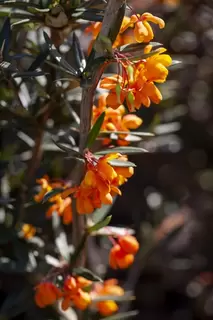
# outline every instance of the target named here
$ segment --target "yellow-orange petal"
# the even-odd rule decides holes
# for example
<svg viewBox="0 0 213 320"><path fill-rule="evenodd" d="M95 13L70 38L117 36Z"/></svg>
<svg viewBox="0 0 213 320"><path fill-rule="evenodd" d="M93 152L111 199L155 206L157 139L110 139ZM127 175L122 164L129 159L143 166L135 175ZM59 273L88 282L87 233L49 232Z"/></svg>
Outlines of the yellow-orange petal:
<svg viewBox="0 0 213 320"><path fill-rule="evenodd" d="M122 122L125 127L129 129L137 129L142 123L142 119L137 116L133 114L128 114L123 117Z"/></svg>
<svg viewBox="0 0 213 320"><path fill-rule="evenodd" d="M104 316L109 316L118 311L118 306L114 301L110 300L105 300L107 301L100 302L97 304L97 308L100 314Z"/></svg>
<svg viewBox="0 0 213 320"><path fill-rule="evenodd" d="M133 254L135 255L139 249L139 244L137 240L134 236L130 235L125 235L127 236L120 237L118 240L119 243L121 247L124 251L128 253Z"/></svg>

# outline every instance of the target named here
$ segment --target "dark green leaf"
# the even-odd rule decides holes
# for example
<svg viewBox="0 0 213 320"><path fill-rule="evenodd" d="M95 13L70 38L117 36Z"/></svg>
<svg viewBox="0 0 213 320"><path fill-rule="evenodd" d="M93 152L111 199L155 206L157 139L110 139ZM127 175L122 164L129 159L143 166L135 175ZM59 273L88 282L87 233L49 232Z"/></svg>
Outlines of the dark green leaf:
<svg viewBox="0 0 213 320"><path fill-rule="evenodd" d="M17 77L24 78L28 78L42 76L45 74L43 71L26 71L24 72L18 72L13 75L13 78L19 78Z"/></svg>
<svg viewBox="0 0 213 320"><path fill-rule="evenodd" d="M89 233L91 233L100 229L106 226L110 223L112 216L110 216L112 215L108 216L103 220L90 227L87 229Z"/></svg>
<svg viewBox="0 0 213 320"><path fill-rule="evenodd" d="M85 278L94 282L102 282L102 279L98 276L93 273L93 272L88 269L81 267L77 268L74 268L73 270L73 274L78 275L76 276L81 276Z"/></svg>
<svg viewBox="0 0 213 320"><path fill-rule="evenodd" d="M151 43L146 44L148 43L136 43L124 45L120 47L120 51L123 53L134 53L138 51L144 50L144 49L147 45L151 45L154 48L163 46L161 45L163 44L156 42L149 42Z"/></svg>
<svg viewBox="0 0 213 320"><path fill-rule="evenodd" d="M78 72L71 66L70 66L58 51L54 45L51 41L49 37L46 32L43 32L43 33L45 40L49 47L50 53L55 60L70 74L76 77L78 77Z"/></svg>
<svg viewBox="0 0 213 320"><path fill-rule="evenodd" d="M75 56L75 58L78 68L80 72L83 72L84 68L85 68L86 64L84 53L82 49L81 48L79 40L74 31L73 36L73 48Z"/></svg>
<svg viewBox="0 0 213 320"><path fill-rule="evenodd" d="M110 40L111 40L112 45L114 43L116 39L122 24L123 19L125 14L126 6L126 1L124 1L122 5L119 9L117 14L115 20L110 29L109 35L108 35Z"/></svg>
<svg viewBox="0 0 213 320"><path fill-rule="evenodd" d="M50 191L45 194L43 199L42 201L43 203L47 201L51 198L57 195L58 194L59 194L65 190L62 188L56 188Z"/></svg>
<svg viewBox="0 0 213 320"><path fill-rule="evenodd" d="M111 148L97 152L96 154L99 155L103 155L113 153L130 154L134 154L147 152L148 151L142 148L136 147L124 146L126 147L119 147Z"/></svg>
<svg viewBox="0 0 213 320"><path fill-rule="evenodd" d="M118 167L135 167L137 166L133 163L129 161L123 161L115 159L113 160L109 160L108 162L111 166Z"/></svg>
<svg viewBox="0 0 213 320"><path fill-rule="evenodd" d="M101 54L104 54L104 52L112 53L112 43L111 39L105 36L103 36L100 34L99 34L94 43L93 47L95 51Z"/></svg>
<svg viewBox="0 0 213 320"><path fill-rule="evenodd" d="M96 139L99 133L103 123L105 116L105 112L103 112L98 118L90 131L88 136L87 145L88 148L92 146Z"/></svg>
<svg viewBox="0 0 213 320"><path fill-rule="evenodd" d="M53 139L52 139L53 141L57 146L59 148L65 152L66 152L74 157L78 158L82 158L83 160L83 156L77 151L72 148L72 146L67 145L69 144L57 142Z"/></svg>
<svg viewBox="0 0 213 320"><path fill-rule="evenodd" d="M136 310L132 310L134 311L123 312L125 313L119 313L109 317L105 317L99 320L121 320L136 316L136 314L137 316L139 312Z"/></svg>
<svg viewBox="0 0 213 320"><path fill-rule="evenodd" d="M1 54L3 58L4 61L9 61L9 44L11 36L11 29L10 18L6 18L0 33L0 48Z"/></svg>
<svg viewBox="0 0 213 320"><path fill-rule="evenodd" d="M28 71L33 71L40 67L45 60L49 54L49 48L47 47L45 47L43 51L42 50L33 62L28 69Z"/></svg>

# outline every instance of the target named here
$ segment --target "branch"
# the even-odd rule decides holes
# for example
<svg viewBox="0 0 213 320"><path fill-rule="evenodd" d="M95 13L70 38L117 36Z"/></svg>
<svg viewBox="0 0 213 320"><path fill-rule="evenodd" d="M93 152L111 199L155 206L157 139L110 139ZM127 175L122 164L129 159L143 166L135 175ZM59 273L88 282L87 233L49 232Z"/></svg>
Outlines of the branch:
<svg viewBox="0 0 213 320"><path fill-rule="evenodd" d="M82 95L82 100L80 108L80 133L79 152L83 154L86 145L88 134L90 130L92 113L93 100L96 88L104 70L104 66L92 74L91 83L91 87L83 88ZM108 37L110 30L112 26L115 22L117 18L118 12L125 0L109 0L106 8L105 13L103 20L101 29L100 34L102 36ZM76 248L84 235L85 227L85 216L79 215L76 211L75 201L73 201L73 243ZM78 164L75 171L76 173L76 183L80 185L84 172L85 168L79 165ZM86 258L85 255L85 251L82 251L80 256L78 260L78 266L84 266ZM100 54L96 54L95 58L100 57Z"/></svg>

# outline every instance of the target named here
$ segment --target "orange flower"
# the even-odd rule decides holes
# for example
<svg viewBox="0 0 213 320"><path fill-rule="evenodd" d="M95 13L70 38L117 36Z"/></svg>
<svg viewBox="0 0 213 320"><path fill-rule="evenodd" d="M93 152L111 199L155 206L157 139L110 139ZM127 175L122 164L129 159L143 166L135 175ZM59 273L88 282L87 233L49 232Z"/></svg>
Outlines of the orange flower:
<svg viewBox="0 0 213 320"><path fill-rule="evenodd" d="M126 132L126 134L118 134L118 139L117 143L121 145L123 141L127 143L125 145L129 145L129 142L124 140L127 135L130 131L130 129L137 129L142 123L142 119L138 117L135 115L125 115L125 109L123 105L121 105L116 109L115 109L108 107L106 102L107 94L102 94L104 95L99 96L98 102L98 106L93 106L93 113L92 124L94 124L102 112L105 112L105 117L101 129L102 132L114 132L119 131ZM110 137L108 140L104 140L103 144L105 145L110 144L111 140Z"/></svg>
<svg viewBox="0 0 213 320"><path fill-rule="evenodd" d="M26 239L30 239L34 236L36 232L36 228L34 227L30 224L24 224L22 227L21 232L21 236Z"/></svg>
<svg viewBox="0 0 213 320"><path fill-rule="evenodd" d="M162 96L159 90L155 85L154 82L162 83L165 82L168 72L167 67L171 64L172 60L170 56L166 54L160 54L166 51L164 48L158 50L156 54L148 58L133 65L127 64L125 69L123 63L123 76L117 75L109 77L103 78L100 83L100 88L107 89L110 91L106 99L106 103L110 108L117 109L125 100L130 112L134 111L139 108L143 105L149 108L151 101L157 104L162 100ZM151 46L145 50L149 52L151 50Z"/></svg>
<svg viewBox="0 0 213 320"><path fill-rule="evenodd" d="M72 222L72 215L71 198L67 197L64 197L67 192L67 190L65 190L65 191L52 197L47 201L53 204L48 208L48 209L46 213L46 217L49 218L52 216L53 212L57 212L59 216L63 216L63 222L64 224L68 224ZM65 188L66 186L62 181L58 182L50 182L49 178L47 177L43 177L43 178L36 181L40 184L41 184L41 188L40 192L36 195L35 194L34 198L36 202L41 202L45 194L50 191L57 187ZM69 194L71 194L75 190L74 188L70 188L69 190Z"/></svg>
<svg viewBox="0 0 213 320"><path fill-rule="evenodd" d="M35 303L41 308L45 308L45 307L54 303L60 298L62 297L62 293L60 289L56 287L53 283L49 282L42 282L34 289L36 289L35 298Z"/></svg>
<svg viewBox="0 0 213 320"><path fill-rule="evenodd" d="M68 276L65 281L64 284L64 294L62 302L62 308L63 310L67 310L72 304L76 307L81 310L83 310L87 308L91 302L91 298L89 293L84 291L84 287L85 288L92 284L92 282L82 277L77 277L77 278L70 276Z"/></svg>
<svg viewBox="0 0 213 320"><path fill-rule="evenodd" d="M127 236L120 237L118 240L118 242L123 250L127 253L134 254L134 256L137 252L139 248L139 244L135 237L131 235L125 235Z"/></svg>
<svg viewBox="0 0 213 320"><path fill-rule="evenodd" d="M134 260L134 256L137 252L139 248L139 244L135 237L130 235L126 235L118 238L118 243L115 244L112 248L110 252L109 261L110 266L114 269L118 268L123 269L127 268L132 264Z"/></svg>
<svg viewBox="0 0 213 320"><path fill-rule="evenodd" d="M125 269L129 267L134 261L134 256L133 254L129 254L124 251L119 244L115 244L117 245L113 246L110 252L109 261L109 265L114 269Z"/></svg>
<svg viewBox="0 0 213 320"><path fill-rule="evenodd" d="M114 194L121 194L120 190L117 187L121 185L126 182L129 177L134 173L134 169L131 167L125 167L122 172L119 167L114 167L110 165L109 161L113 159L121 160L125 161L128 159L117 153L104 156L97 159L94 155L89 152L88 151L85 155L87 163L87 170L84 178L79 187L77 192L75 193L77 210L79 214L83 214L92 213L95 208L100 208L102 204L112 204Z"/></svg>
<svg viewBox="0 0 213 320"><path fill-rule="evenodd" d="M95 285L94 290L92 293L93 297L100 296L108 295L113 296L120 296L124 295L124 291L121 287L117 285L117 280L115 279L111 279L104 281L104 283L99 283ZM111 300L107 300L105 301L97 302L96 307L101 315L105 316L109 316L114 313L118 311L118 306L115 301Z"/></svg>
<svg viewBox="0 0 213 320"><path fill-rule="evenodd" d="M133 25L129 17L125 16L123 19L121 27L116 39L114 43L113 44L113 48L116 48L126 44L129 44L135 41L134 37L129 35L123 34L129 27L133 27ZM92 36L92 40L90 44L88 49L88 53L91 51L94 41L97 37L101 29L102 23L100 22L93 22L95 23L91 23L85 30L85 32L91 34Z"/></svg>
<svg viewBox="0 0 213 320"><path fill-rule="evenodd" d="M134 35L137 42L149 42L154 38L154 34L152 28L149 23L150 22L155 23L153 24L158 24L161 29L165 27L165 24L163 20L149 13L145 13L140 16L141 15L132 15L130 19L130 20L134 25Z"/></svg>

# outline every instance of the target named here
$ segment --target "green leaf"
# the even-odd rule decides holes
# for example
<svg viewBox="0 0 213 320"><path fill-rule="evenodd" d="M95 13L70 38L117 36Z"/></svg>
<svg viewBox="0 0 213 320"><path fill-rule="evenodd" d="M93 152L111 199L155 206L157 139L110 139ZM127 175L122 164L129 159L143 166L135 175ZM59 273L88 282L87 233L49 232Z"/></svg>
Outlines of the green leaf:
<svg viewBox="0 0 213 320"><path fill-rule="evenodd" d="M100 277L96 275L91 271L88 269L81 267L77 268L74 268L73 270L73 274L78 275L76 276L81 276L85 278L94 282L103 282L103 281Z"/></svg>
<svg viewBox="0 0 213 320"><path fill-rule="evenodd" d="M108 216L103 220L90 227L87 229L89 233L91 233L100 229L106 226L110 223L112 216L110 216L112 215Z"/></svg>
<svg viewBox="0 0 213 320"><path fill-rule="evenodd" d="M137 166L133 163L129 161L123 161L116 159L107 161L111 166L118 167L135 167Z"/></svg>
<svg viewBox="0 0 213 320"><path fill-rule="evenodd" d="M11 29L10 18L6 18L4 22L3 26L0 33L0 51L4 61L9 61L9 45L11 34Z"/></svg>
<svg viewBox="0 0 213 320"><path fill-rule="evenodd" d="M96 139L99 133L101 128L104 121L105 116L105 112L103 112L98 118L90 131L88 137L87 142L87 146L88 148L92 146Z"/></svg>
<svg viewBox="0 0 213 320"><path fill-rule="evenodd" d="M33 62L28 69L28 71L33 71L40 67L45 60L49 54L49 48L47 47L45 47L43 51L42 50Z"/></svg>
<svg viewBox="0 0 213 320"><path fill-rule="evenodd" d="M103 220L109 212L113 205L117 197L116 195L113 199L113 203L112 204L102 205L101 208L96 209L92 215L92 219L93 223L97 223Z"/></svg>
<svg viewBox="0 0 213 320"><path fill-rule="evenodd" d="M97 152L97 153L94 154L97 155L103 155L113 153L129 154L135 154L147 152L147 150L142 148L136 147L124 146L126 147L119 147L111 148Z"/></svg>
<svg viewBox="0 0 213 320"><path fill-rule="evenodd" d="M151 43L146 44L148 43L136 43L124 45L120 47L120 51L123 53L134 53L139 51L144 50L144 49L147 45L151 45L153 47L151 48L162 47L162 44L157 42L149 42Z"/></svg>
<svg viewBox="0 0 213 320"><path fill-rule="evenodd" d="M103 54L105 52L111 53L112 55L112 43L111 39L107 37L100 34L99 34L97 38L94 43L93 47L95 51L101 54Z"/></svg>
<svg viewBox="0 0 213 320"><path fill-rule="evenodd" d="M127 292L125 292L125 294L121 296L110 295L106 295L96 296L91 300L94 302L98 302L110 300L117 301L117 302L122 301L128 301L135 300L135 297L133 296L133 292L131 291Z"/></svg>
<svg viewBox="0 0 213 320"><path fill-rule="evenodd" d="M71 66L66 61L58 51L54 45L51 41L49 37L46 32L43 32L43 33L45 40L49 47L50 53L55 60L70 74L73 76L78 77L78 72Z"/></svg>
<svg viewBox="0 0 213 320"><path fill-rule="evenodd" d="M136 310L132 310L134 311L123 312L125 313L119 313L109 317L105 317L100 319L101 320L121 320L136 316L136 314L137 316L139 312Z"/></svg>
<svg viewBox="0 0 213 320"><path fill-rule="evenodd" d="M42 202L43 203L47 201L54 196L57 196L55 195L59 194L65 190L62 188L56 188L50 191L45 194L43 199Z"/></svg>
<svg viewBox="0 0 213 320"><path fill-rule="evenodd" d="M72 148L72 147L65 143L56 142L54 139L52 139L54 143L55 143L57 147L65 152L66 152L71 155L78 157L76 158L83 158L81 159L85 158L77 151Z"/></svg>
<svg viewBox="0 0 213 320"><path fill-rule="evenodd" d="M80 72L83 72L86 66L86 62L83 50L81 48L79 40L74 31L73 36L73 50L75 55L75 59L77 64L77 66Z"/></svg>
<svg viewBox="0 0 213 320"><path fill-rule="evenodd" d="M110 40L111 40L112 45L114 43L120 30L125 13L126 7L126 1L124 1L122 5L119 9L117 14L115 20L110 29L109 35L108 35Z"/></svg>

